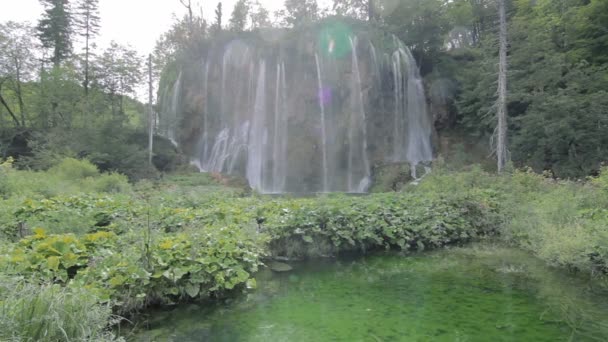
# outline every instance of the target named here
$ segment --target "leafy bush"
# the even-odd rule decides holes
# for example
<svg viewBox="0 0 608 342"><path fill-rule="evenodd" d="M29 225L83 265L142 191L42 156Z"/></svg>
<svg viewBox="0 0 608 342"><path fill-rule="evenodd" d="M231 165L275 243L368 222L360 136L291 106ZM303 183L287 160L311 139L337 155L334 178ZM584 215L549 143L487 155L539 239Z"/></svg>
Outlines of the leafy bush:
<svg viewBox="0 0 608 342"><path fill-rule="evenodd" d="M22 240L8 252L8 256L0 259L11 274L24 276L45 283L54 283L66 285L76 285L97 291L99 301L112 303L119 312L129 312L142 306L146 303L159 303L164 304L207 297L214 294L218 294L253 281L252 276L261 264L261 258L264 254L263 242L259 238L237 227L222 229L211 229L201 233L160 235L158 239L142 241L138 235L123 235L120 239L112 232L98 232L78 237L72 234L62 235L48 235L42 230L36 230L35 234Z"/></svg>
<svg viewBox="0 0 608 342"><path fill-rule="evenodd" d="M469 241L474 238L491 233L493 223L485 221L493 216L494 206L484 206L468 195L437 198L426 198L411 194L383 194L361 198L340 196L323 199L276 202L260 209L264 216L257 218L272 236L271 250L278 254L295 254L283 246L293 245L294 239L310 247L327 241L330 246L329 254L347 250L363 250L379 248L421 249L441 247L450 244ZM306 254L310 254L311 248L304 248Z"/></svg>
<svg viewBox="0 0 608 342"><path fill-rule="evenodd" d="M95 165L100 172L118 172L127 176L131 181L135 181L146 178L156 178L157 170L148 164L148 154L146 150L147 140L136 138L141 135L137 130L124 127L118 122L110 122L100 128L84 128L69 130L59 128L35 135L31 140L32 156L20 158L20 165L25 168L29 168L40 171L49 169L66 158L85 158Z"/></svg>
<svg viewBox="0 0 608 342"><path fill-rule="evenodd" d="M79 160L71 158L67 158L60 161L48 171L33 171L19 170L12 168L12 160L0 164L0 197L4 198L15 197L52 197L64 194L71 194L95 192L108 193L127 192L131 189L127 177L114 173L109 173L100 174L96 166L85 160Z"/></svg>
<svg viewBox="0 0 608 342"><path fill-rule="evenodd" d="M75 181L91 177L99 176L99 171L96 166L92 164L86 160L80 160L72 158L65 158L56 165L52 167L48 172L55 175L60 179L71 180Z"/></svg>
<svg viewBox="0 0 608 342"><path fill-rule="evenodd" d="M90 178L83 181L85 188L88 188L95 192L104 193L121 193L128 192L131 187L127 177L123 175L116 173L107 173L95 178Z"/></svg>

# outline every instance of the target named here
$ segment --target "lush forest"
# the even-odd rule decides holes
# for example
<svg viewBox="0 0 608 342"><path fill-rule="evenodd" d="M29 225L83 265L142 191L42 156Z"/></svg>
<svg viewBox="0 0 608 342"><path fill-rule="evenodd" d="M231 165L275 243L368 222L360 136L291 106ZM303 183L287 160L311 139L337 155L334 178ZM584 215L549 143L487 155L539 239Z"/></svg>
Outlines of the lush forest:
<svg viewBox="0 0 608 342"><path fill-rule="evenodd" d="M146 106L134 98L134 90L147 82L146 60L130 48L114 44L99 52L94 46L99 24L96 1L67 5L45 0L45 13L38 24L6 22L2 24L2 45L0 126L2 130L1 152L4 157L13 156L20 166L36 169L48 169L59 156L87 157L103 171L119 171L134 179L150 177L154 170L145 170L147 119ZM498 9L495 1L432 1L335 1L331 9L322 9L313 1L285 2L285 9L272 15L257 2L239 1L225 22L220 4L211 23L196 15L197 9L186 3L188 14L159 39L153 57L153 77L157 82L164 67L199 51L221 37L233 37L274 27L303 27L328 16L342 15L370 21L366 25L393 33L411 49L421 69L436 128L440 137L458 137L456 145L485 145L488 154L495 149L490 143L496 126L498 63ZM516 167L530 166L537 172L548 171L558 178L579 178L596 174L606 157L606 79L606 3L602 1L507 1L508 63L507 109L508 117L508 153ZM172 168L179 159L160 142L155 169ZM108 141L121 143L109 146Z"/></svg>
<svg viewBox="0 0 608 342"><path fill-rule="evenodd" d="M311 0L286 0L282 9L272 13L257 1L239 0L231 10L219 3L211 16L189 0L175 0L176 9L184 13L158 41L149 55L114 42L100 49L97 45L101 25L112 25L111 20L99 16L99 0L40 0L45 10L37 22L0 22L0 341L92 341L137 340L140 314L152 308L227 300L256 291L256 274L266 268L292 268L282 262L312 258L334 258L346 253L362 255L387 250L409 254L479 242L491 248L514 247L581 281L601 304L608 296L608 111L608 0L333 0L329 5ZM303 197L259 195L242 175L202 172L190 163L189 147L176 145L163 126L167 116L167 90L178 83L179 67L197 61L211 49L233 40L278 36L293 42L334 21L362 32L381 32L403 42L415 60L426 96L423 101L431 119L434 160L421 180L416 177L416 165L374 165L369 195L357 196L328 193ZM549 308L551 324L563 326L571 340L606 340L608 325L599 313L577 307L578 299ZM508 271L531 282L524 271L507 264ZM474 258L492 252L475 250ZM285 67L278 67L277 84ZM514 329L495 326L506 334ZM191 122L180 122L183 132Z"/></svg>

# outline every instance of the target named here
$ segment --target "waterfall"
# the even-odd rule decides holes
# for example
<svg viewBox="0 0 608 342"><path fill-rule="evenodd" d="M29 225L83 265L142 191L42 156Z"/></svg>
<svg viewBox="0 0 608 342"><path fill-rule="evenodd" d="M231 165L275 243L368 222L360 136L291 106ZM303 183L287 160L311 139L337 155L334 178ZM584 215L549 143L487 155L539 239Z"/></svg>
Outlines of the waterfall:
<svg viewBox="0 0 608 342"><path fill-rule="evenodd" d="M426 100L422 80L418 68L412 55L409 49L401 47L400 52L407 57L408 62L407 99L407 113L408 129L405 135L407 138L407 145L406 160L414 166L421 162L427 162L432 161L432 149L430 137L432 126L431 119L428 114Z"/></svg>
<svg viewBox="0 0 608 342"><path fill-rule="evenodd" d="M414 58L409 49L395 37L393 37L396 48L392 58L392 70L394 82L394 98L393 151L392 162L408 162L411 166L412 176L416 179L416 167L419 163L432 161L432 152L431 139L432 121L428 114L422 79Z"/></svg>
<svg viewBox="0 0 608 342"><path fill-rule="evenodd" d="M209 103L208 99L209 95L209 82L210 62L210 58L209 56L205 62L204 70L203 93L204 104L203 117L203 152L198 154L201 155L203 161L206 161L208 159L209 147L209 132L210 128L209 115Z"/></svg>
<svg viewBox="0 0 608 342"><path fill-rule="evenodd" d="M363 99L361 79L357 51L358 39L350 37L350 41L352 52L351 102L351 113L349 123L348 137L349 141L348 168L347 176L348 182L348 192L365 192L370 182L370 164L368 159L367 146L366 117ZM356 158L360 158L362 165L360 165L358 170L355 166Z"/></svg>
<svg viewBox="0 0 608 342"><path fill-rule="evenodd" d="M392 61L394 86L394 112L393 135L393 154L392 161L397 162L404 161L406 160L405 151L405 131L406 117L403 109L406 108L404 90L402 67L401 55L398 50L393 53Z"/></svg>
<svg viewBox="0 0 608 342"><path fill-rule="evenodd" d="M173 87L172 94L170 102L170 108L167 119L168 120L167 131L167 138L176 146L178 146L177 135L177 131L179 126L178 113L180 109L180 99L182 84L182 72L180 72L176 81Z"/></svg>
<svg viewBox="0 0 608 342"><path fill-rule="evenodd" d="M321 146L322 160L321 164L322 172L322 192L328 192L328 169L327 146L327 133L326 128L325 103L323 84L319 54L315 52L315 57L317 73L318 85L318 99L320 110L321 141Z"/></svg>
<svg viewBox="0 0 608 342"><path fill-rule="evenodd" d="M265 187L264 171L265 165L265 148L267 143L266 110L266 87L265 78L266 74L265 62L263 59L259 64L259 72L257 82L255 101L253 112L253 116L249 134L248 157L247 170L246 172L249 183L252 188L264 191Z"/></svg>
<svg viewBox="0 0 608 342"><path fill-rule="evenodd" d="M288 142L287 137L287 120L286 116L288 108L286 102L286 92L285 67L284 63L277 63L277 71L275 88L274 129L273 149L272 160L273 165L272 180L272 193L282 193L285 186L287 174L287 146Z"/></svg>
<svg viewBox="0 0 608 342"><path fill-rule="evenodd" d="M163 134L186 151L192 151L192 160L202 171L224 173L245 176L253 189L262 193L307 192L365 192L371 184L371 164L396 163L410 163L414 173L418 164L432 161L431 133L432 121L428 114L423 85L417 65L409 49L395 37L393 45L389 47L363 35L332 36L330 52L322 45L288 45L284 42L273 42L263 46L253 39L236 39L205 52L205 57L197 60L194 68L187 65L178 66L185 74L179 73L177 78L161 87L160 101L160 127ZM197 70L201 71L186 75L186 70Z"/></svg>

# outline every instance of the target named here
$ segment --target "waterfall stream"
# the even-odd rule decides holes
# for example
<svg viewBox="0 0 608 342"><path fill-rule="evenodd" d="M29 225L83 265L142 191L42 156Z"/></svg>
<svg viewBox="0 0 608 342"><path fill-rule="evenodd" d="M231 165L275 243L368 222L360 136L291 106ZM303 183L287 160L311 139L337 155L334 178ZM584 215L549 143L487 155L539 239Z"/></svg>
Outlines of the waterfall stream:
<svg viewBox="0 0 608 342"><path fill-rule="evenodd" d="M428 113L422 80L416 63L409 49L394 36L392 46L387 47L357 35L331 36L329 48L318 45L313 50L277 44L275 49L259 48L253 41L235 40L206 53L198 62L197 72L183 70L161 93L161 125L163 134L190 153L194 162L202 171L245 175L252 188L262 193L307 192L366 192L371 183L373 163L409 163L413 166L433 159L431 139L432 121Z"/></svg>

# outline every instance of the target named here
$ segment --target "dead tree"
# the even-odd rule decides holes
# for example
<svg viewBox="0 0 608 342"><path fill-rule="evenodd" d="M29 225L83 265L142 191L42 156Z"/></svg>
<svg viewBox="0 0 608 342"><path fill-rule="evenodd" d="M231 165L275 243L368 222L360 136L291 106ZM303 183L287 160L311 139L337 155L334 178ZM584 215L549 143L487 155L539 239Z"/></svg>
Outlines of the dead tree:
<svg viewBox="0 0 608 342"><path fill-rule="evenodd" d="M497 167L499 173L503 172L508 161L507 140L507 66L507 27L505 5L505 0L498 0L499 28L499 64L498 87L497 116L498 123L496 132L497 138L496 152L497 158Z"/></svg>

